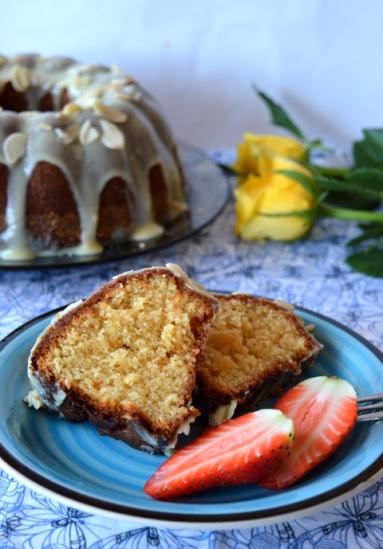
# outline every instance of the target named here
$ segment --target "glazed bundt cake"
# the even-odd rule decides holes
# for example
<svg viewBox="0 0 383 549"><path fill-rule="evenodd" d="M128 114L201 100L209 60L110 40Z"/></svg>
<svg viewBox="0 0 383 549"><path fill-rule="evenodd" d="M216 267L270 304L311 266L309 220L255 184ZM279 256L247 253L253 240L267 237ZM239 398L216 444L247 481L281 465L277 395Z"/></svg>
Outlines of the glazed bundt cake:
<svg viewBox="0 0 383 549"><path fill-rule="evenodd" d="M30 354L28 372L33 389L27 397L27 402L37 408L44 405L50 410L74 421L91 420L100 432L125 441L138 448L153 452L170 453L181 431L187 433L190 424L200 412L191 404L195 383L196 361L205 343L208 330L214 317L217 301L188 278L179 267L170 265L166 268L156 267L123 274L99 289L84 302L76 303L60 314L39 338Z"/></svg>
<svg viewBox="0 0 383 549"><path fill-rule="evenodd" d="M134 80L116 68L99 65L81 65L70 59L59 57L46 58L36 55L24 55L11 58L0 57L0 257L18 259L51 254L93 254L101 252L104 245L129 240L144 240L158 237L164 230L164 225L186 210L184 177L172 135L153 98Z"/></svg>
<svg viewBox="0 0 383 549"><path fill-rule="evenodd" d="M271 395L275 389L293 380L316 358L321 346L286 303L282 305L265 299L242 294L217 295L219 306L204 349L200 356L197 371L198 390L196 394L195 404L201 411L210 415L210 424L215 425L231 417L238 406L246 404L254 404L264 398Z"/></svg>

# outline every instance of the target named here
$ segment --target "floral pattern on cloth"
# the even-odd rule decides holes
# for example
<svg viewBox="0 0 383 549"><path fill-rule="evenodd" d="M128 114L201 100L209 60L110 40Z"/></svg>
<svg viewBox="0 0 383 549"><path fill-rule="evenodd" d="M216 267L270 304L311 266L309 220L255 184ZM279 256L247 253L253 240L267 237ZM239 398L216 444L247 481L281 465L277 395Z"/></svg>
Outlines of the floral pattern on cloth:
<svg viewBox="0 0 383 549"><path fill-rule="evenodd" d="M233 234L234 213L232 202L217 220L195 237L160 251L106 265L38 271L0 271L0 333L1 337L33 317L87 295L118 272L169 262L179 263L190 275L211 289L248 292L285 300L324 314L350 327L379 347L383 347L383 281L352 272L344 262L345 242L357 234L357 225L322 219L315 227L309 239L287 244L279 242L249 243L238 240ZM383 481L379 481L367 490L332 508L309 516L268 526L221 531L177 530L155 528L84 512L42 496L23 486L4 472L0 470L0 549L138 549L144 548L173 549L310 549L340 549L347 548L378 549L383 547ZM234 159L233 151L214 151L210 154L215 160L228 163Z"/></svg>

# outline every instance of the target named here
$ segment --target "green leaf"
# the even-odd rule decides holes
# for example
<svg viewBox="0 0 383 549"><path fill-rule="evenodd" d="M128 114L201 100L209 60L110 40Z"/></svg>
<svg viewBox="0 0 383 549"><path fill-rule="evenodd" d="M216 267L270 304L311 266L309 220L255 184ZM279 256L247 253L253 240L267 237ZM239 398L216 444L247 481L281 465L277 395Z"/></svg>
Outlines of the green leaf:
<svg viewBox="0 0 383 549"><path fill-rule="evenodd" d="M267 95L263 92L259 90L253 85L254 90L267 106L270 112L272 120L272 123L287 130L294 135L300 139L304 141L306 140L304 134L299 128L292 120L283 107L275 102Z"/></svg>
<svg viewBox="0 0 383 549"><path fill-rule="evenodd" d="M339 206L357 209L372 210L378 208L381 202L380 197L374 198L363 196L363 197L358 194L354 194L332 191L326 200L326 202L335 206ZM372 189L378 191L383 191L383 171L376 168L356 168L345 171L343 178L345 181ZM331 175L329 174L321 174L324 175Z"/></svg>
<svg viewBox="0 0 383 549"><path fill-rule="evenodd" d="M354 143L353 148L354 165L357 167L368 167L383 168L383 129L363 129L364 139Z"/></svg>
<svg viewBox="0 0 383 549"><path fill-rule="evenodd" d="M315 179L321 189L332 191L338 191L348 193L353 193L358 195L364 197L376 200L381 200L382 193L378 191L371 189L355 183L346 181L342 181L337 179L326 178L322 176L317 176Z"/></svg>
<svg viewBox="0 0 383 549"><path fill-rule="evenodd" d="M329 193L326 191L322 191L317 199L317 204L319 204L325 201L328 196Z"/></svg>
<svg viewBox="0 0 383 549"><path fill-rule="evenodd" d="M315 182L313 178L302 173L294 170L279 170L276 172L291 178L295 180L302 185L311 196L316 200L319 194L319 189Z"/></svg>
<svg viewBox="0 0 383 549"><path fill-rule="evenodd" d="M380 199L372 199L359 196L361 195L352 194L341 192L331 191L326 199L326 203L336 207L341 207L354 209L367 210L373 210L377 208L380 204Z"/></svg>
<svg viewBox="0 0 383 549"><path fill-rule="evenodd" d="M244 175L234 169L233 168L232 166L218 162L217 161L217 166L226 174L230 176L239 176Z"/></svg>
<svg viewBox="0 0 383 549"><path fill-rule="evenodd" d="M376 246L373 246L362 252L355 253L347 257L346 261L350 266L354 270L370 276L376 277L383 278L383 249Z"/></svg>
<svg viewBox="0 0 383 549"><path fill-rule="evenodd" d="M275 213L264 213L260 212L257 214L266 217L300 217L307 220L311 221L315 219L316 213L316 209L307 209L305 210L299 210L287 212Z"/></svg>
<svg viewBox="0 0 383 549"><path fill-rule="evenodd" d="M347 246L353 246L369 240L381 237L383 234L383 224L373 224L365 227L363 232L357 237L351 240L347 244Z"/></svg>
<svg viewBox="0 0 383 549"><path fill-rule="evenodd" d="M343 167L339 167L323 166L314 164L310 164L309 168L315 173L322 176L327 177L339 179L343 179L347 174L350 170L350 168Z"/></svg>
<svg viewBox="0 0 383 549"><path fill-rule="evenodd" d="M367 129L363 130L363 133L365 137L365 139L372 147L376 152L381 154L383 160L383 129L378 128L380 129Z"/></svg>
<svg viewBox="0 0 383 549"><path fill-rule="evenodd" d="M309 147L310 149L314 149L327 150L327 149L323 143L323 142L321 139L317 138L318 139L311 140L309 143Z"/></svg>
<svg viewBox="0 0 383 549"><path fill-rule="evenodd" d="M375 154L368 144L364 141L360 141L353 144L353 151L354 167L370 167L383 168L383 161L379 161L379 158L376 158Z"/></svg>
<svg viewBox="0 0 383 549"><path fill-rule="evenodd" d="M353 184L357 184L368 188L374 190L383 192L383 171L375 168L357 168L349 171L346 175L345 180Z"/></svg>
<svg viewBox="0 0 383 549"><path fill-rule="evenodd" d="M307 150L308 154L313 150L322 151L327 153L332 152L330 148L325 145L321 139L317 138L317 139L312 140L307 143Z"/></svg>

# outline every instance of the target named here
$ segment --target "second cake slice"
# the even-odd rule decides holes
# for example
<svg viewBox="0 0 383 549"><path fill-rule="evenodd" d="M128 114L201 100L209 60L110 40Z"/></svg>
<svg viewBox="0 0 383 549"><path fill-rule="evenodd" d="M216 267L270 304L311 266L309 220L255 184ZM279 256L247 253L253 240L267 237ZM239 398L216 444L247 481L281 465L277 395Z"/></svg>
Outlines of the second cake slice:
<svg viewBox="0 0 383 549"><path fill-rule="evenodd" d="M251 405L272 394L275 389L292 380L316 358L321 346L303 325L299 318L290 310L266 299L243 294L218 295L219 308L213 324L210 330L206 346L201 354L197 371L197 381L198 387L195 398L196 405L203 412L209 414L210 424L215 425L231 417L237 407L247 403Z"/></svg>

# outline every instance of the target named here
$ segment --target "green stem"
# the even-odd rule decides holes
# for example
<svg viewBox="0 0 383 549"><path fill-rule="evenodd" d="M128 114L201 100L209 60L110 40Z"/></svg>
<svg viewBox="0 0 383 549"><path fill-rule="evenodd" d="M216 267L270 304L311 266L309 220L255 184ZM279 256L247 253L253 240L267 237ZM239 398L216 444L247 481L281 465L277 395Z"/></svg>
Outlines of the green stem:
<svg viewBox="0 0 383 549"><path fill-rule="evenodd" d="M341 167L328 167L312 164L312 166L319 174L324 176L327 177L332 177L336 178L343 179L344 177L350 169L351 168Z"/></svg>
<svg viewBox="0 0 383 549"><path fill-rule="evenodd" d="M346 220L358 221L377 222L383 223L383 212L376 212L344 208L332 207L324 204L318 205L318 217L328 217Z"/></svg>

